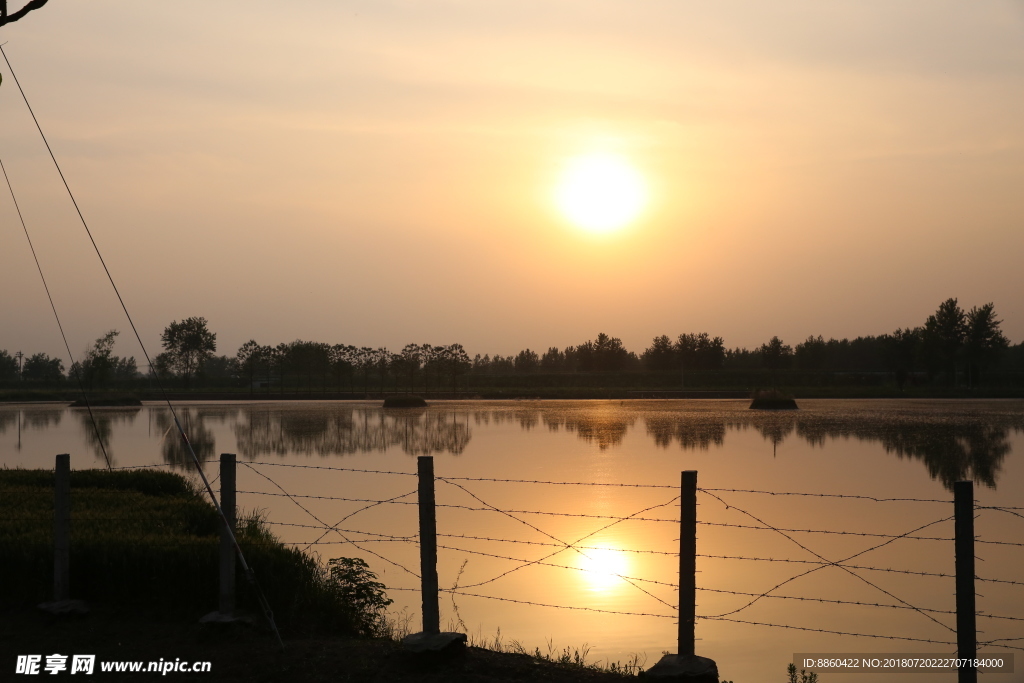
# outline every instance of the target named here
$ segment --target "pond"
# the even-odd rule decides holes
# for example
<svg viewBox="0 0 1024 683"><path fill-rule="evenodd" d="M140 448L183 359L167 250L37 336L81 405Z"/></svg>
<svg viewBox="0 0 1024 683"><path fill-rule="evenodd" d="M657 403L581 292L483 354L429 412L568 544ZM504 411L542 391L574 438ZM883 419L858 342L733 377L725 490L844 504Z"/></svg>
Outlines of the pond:
<svg viewBox="0 0 1024 683"><path fill-rule="evenodd" d="M680 471L698 471L697 654L717 660L723 681L781 681L795 653L955 653L955 624L952 484L965 478L975 481L979 631L980 651L1023 653L1024 625L1024 400L805 400L798 411L750 411L745 400L436 402L426 409L385 410L369 402L256 402L179 404L178 414L212 480L222 451L238 454L239 507L261 510L280 539L317 552L322 558L362 556L390 589L397 615L419 631L416 456L435 457L440 587L442 627L461 629L477 640L519 642L529 650L589 647L588 661L628 661L635 653L651 667L665 651L676 652ZM159 465L186 473L191 466L175 435L167 406L96 409L96 429L84 410L49 404L0 406L0 461L8 467L52 467L55 453L71 452L73 469ZM988 675L990 681L1024 681L1024 663L1018 662L1017 673ZM871 674L870 681L905 681L904 674ZM929 680L956 681L956 672L929 675Z"/></svg>

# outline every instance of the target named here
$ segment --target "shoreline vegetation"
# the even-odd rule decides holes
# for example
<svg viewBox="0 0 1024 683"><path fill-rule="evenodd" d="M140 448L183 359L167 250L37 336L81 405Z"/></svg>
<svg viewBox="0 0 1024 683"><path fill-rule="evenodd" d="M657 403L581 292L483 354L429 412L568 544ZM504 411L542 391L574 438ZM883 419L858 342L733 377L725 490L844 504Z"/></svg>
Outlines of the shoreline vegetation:
<svg viewBox="0 0 1024 683"><path fill-rule="evenodd" d="M762 389L641 389L625 387L524 387L520 388L496 388L454 392L448 391L418 392L415 396L426 401L533 400L668 400L753 399ZM240 401L384 401L393 396L410 396L407 391L390 392L282 391L251 393L245 390L197 389L188 392L178 391L139 390L126 395L125 391L92 391L87 394L92 408L140 406L142 402L162 401L166 398L174 402L209 401L223 402ZM889 386L835 387L799 387L785 386L784 394L797 401L805 399L1024 399L1024 387L923 387L901 391ZM64 389L0 390L0 403L66 403L75 408L86 407L80 393L69 388Z"/></svg>
<svg viewBox="0 0 1024 683"><path fill-rule="evenodd" d="M642 352L627 350L620 339L604 333L577 345L536 351L526 348L511 356L470 354L460 345L407 344L401 351L304 340L265 346L250 338L231 355L217 355L217 336L204 317L193 317L168 325L161 337L163 350L148 368L138 368L135 358L113 354L119 331L111 329L83 352L66 373L62 359L0 349L0 400L77 400L82 394L104 396L115 394L155 401L166 391L174 400L287 399L360 399L407 395L438 399L461 398L503 399L516 398L750 398L758 389L778 389L799 398L1024 397L1024 342L1012 345L1003 333L992 302L966 311L951 297L919 326L895 329L892 333L838 340L812 336L792 347L776 336L754 349L726 347L723 338L704 332L656 336Z"/></svg>
<svg viewBox="0 0 1024 683"><path fill-rule="evenodd" d="M169 657L213 662L212 674L178 675L182 680L294 681L361 681L378 680L424 682L456 680L484 683L495 681L549 681L559 683L584 683L619 680L637 673L644 662L595 664L587 661L588 647L529 649L518 642L472 636L465 656L443 660L422 659L404 650L399 641L409 631L410 619L386 613L391 602L361 559L340 557L322 564L316 557L282 545L256 513L239 514L238 539L273 609L286 648L282 653L257 615L247 624L201 625L197 619L217 606L219 516L194 483L179 474L149 470L107 472L87 470L71 472L72 507L71 598L84 600L91 610L85 616L55 618L34 606L51 599L53 556L53 470L0 469L0 598L0 641L22 653L85 652L97 655L97 661L155 661ZM239 610L250 615L259 614L251 591L241 575L237 578Z"/></svg>

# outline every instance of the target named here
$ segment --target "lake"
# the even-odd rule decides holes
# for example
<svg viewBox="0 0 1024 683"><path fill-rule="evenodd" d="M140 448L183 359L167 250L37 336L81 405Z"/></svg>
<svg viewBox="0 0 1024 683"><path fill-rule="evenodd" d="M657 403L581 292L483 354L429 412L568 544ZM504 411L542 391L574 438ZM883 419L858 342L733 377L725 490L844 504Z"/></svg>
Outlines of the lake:
<svg viewBox="0 0 1024 683"><path fill-rule="evenodd" d="M178 404L177 411L211 479L216 477L220 452L238 453L239 507L261 511L281 539L329 557L363 557L389 588L397 616L419 631L416 483L416 456L435 457L440 586L461 592L441 594L441 627L458 628L477 640L517 641L531 651L589 646L589 661L625 661L638 654L648 667L676 646L680 471L698 471L697 653L717 661L723 681L782 681L794 653L955 653L954 572L952 482L967 478L975 481L979 631L980 651L1017 652L1017 673L988 675L984 680L1024 682L1024 646L1024 400L803 400L799 411L752 411L740 400L673 400L665 401L439 401L424 409L385 410L370 402L255 402ZM0 406L0 461L8 467L52 468L55 454L69 452L75 469L159 465L186 473L191 466L175 435L166 405L96 409L98 436L85 411L52 404ZM906 681L904 674L871 674L871 682ZM859 680L863 675L829 673L821 681ZM929 675L928 680L956 681L953 672ZM324 535L324 523L341 529Z"/></svg>

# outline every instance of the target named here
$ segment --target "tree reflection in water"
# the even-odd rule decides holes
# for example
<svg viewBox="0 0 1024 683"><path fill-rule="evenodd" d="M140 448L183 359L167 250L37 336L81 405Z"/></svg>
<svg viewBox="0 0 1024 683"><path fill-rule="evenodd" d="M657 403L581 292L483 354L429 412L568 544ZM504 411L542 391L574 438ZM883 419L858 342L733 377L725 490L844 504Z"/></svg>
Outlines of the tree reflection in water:
<svg viewBox="0 0 1024 683"><path fill-rule="evenodd" d="M603 450L619 446L628 432L640 424L658 447L701 451L724 447L727 432L753 430L776 447L794 435L814 447L824 447L829 439L852 439L879 444L890 454L923 462L931 477L951 489L954 482L966 478L994 489L1012 448L1011 435L1024 432L1024 413L1018 404L890 402L869 405L843 401L825 402L800 411L774 412L741 410L737 405L711 402L569 402L484 404L471 402L418 409L386 409L364 404L245 404L233 406L187 406L176 409L200 461L210 460L216 453L214 424L231 425L240 455L252 459L267 455L301 454L326 456L383 451L394 447L409 455L462 454L473 436L472 426L515 425L525 431L541 428L554 432L564 430ZM87 410L43 407L0 409L0 434L20 424L37 430L58 427L67 410L97 459L102 461L104 447L112 459L111 441L120 426L134 423L140 408L94 408L95 429ZM155 406L147 408L160 439L163 462L182 467L191 467L191 458L174 429L169 411Z"/></svg>
<svg viewBox="0 0 1024 683"><path fill-rule="evenodd" d="M293 409L274 406L254 406L244 408L234 428L239 454L251 460L270 453L282 456L292 453L323 456L384 451L394 446L411 455L428 455L436 453L461 454L471 439L468 411L445 411L421 409L385 409L334 405L328 410Z"/></svg>
<svg viewBox="0 0 1024 683"><path fill-rule="evenodd" d="M182 427L186 434L198 461L204 463L214 458L216 447L214 432L210 427L211 423L224 423L238 415L240 409L215 406L179 407L175 409ZM154 409L153 417L155 426L163 433L161 441L161 454L164 462L173 466L186 469L194 466L192 455L186 447L179 433L169 410L161 409Z"/></svg>
<svg viewBox="0 0 1024 683"><path fill-rule="evenodd" d="M83 433L86 444L93 452L95 458L112 467L117 464L111 446L111 439L115 426L123 424L132 425L141 410L138 406L128 408L92 408L92 418L87 408L74 408L70 409L76 416ZM41 423L44 427L49 425L49 421L45 418L41 418ZM109 464L104 457L104 451L109 460ZM59 419L53 423L59 424Z"/></svg>

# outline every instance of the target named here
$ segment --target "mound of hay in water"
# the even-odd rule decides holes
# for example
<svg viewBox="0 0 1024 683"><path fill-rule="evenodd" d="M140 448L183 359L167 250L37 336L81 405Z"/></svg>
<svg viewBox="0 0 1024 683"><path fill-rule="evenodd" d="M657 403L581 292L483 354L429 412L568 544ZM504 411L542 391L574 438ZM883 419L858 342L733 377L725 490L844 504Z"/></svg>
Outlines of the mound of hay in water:
<svg viewBox="0 0 1024 683"><path fill-rule="evenodd" d="M764 391L755 391L749 409L774 410L797 410L798 406L793 397L782 393L777 390L773 389Z"/></svg>
<svg viewBox="0 0 1024 683"><path fill-rule="evenodd" d="M383 404L383 408L405 408L426 407L427 403L422 397L409 395L399 395L386 397Z"/></svg>

